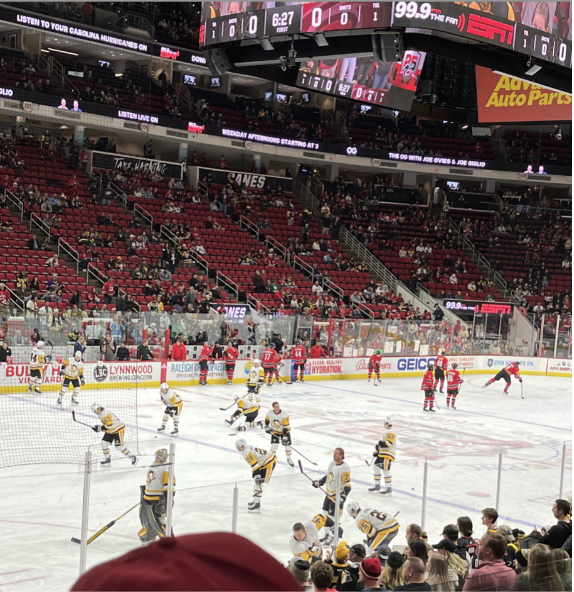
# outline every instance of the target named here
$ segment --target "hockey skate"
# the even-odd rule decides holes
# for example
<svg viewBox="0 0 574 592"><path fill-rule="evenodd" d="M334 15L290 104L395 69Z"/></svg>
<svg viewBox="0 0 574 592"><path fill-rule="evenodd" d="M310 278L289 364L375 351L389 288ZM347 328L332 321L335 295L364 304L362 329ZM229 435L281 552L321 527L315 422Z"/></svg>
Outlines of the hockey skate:
<svg viewBox="0 0 574 592"><path fill-rule="evenodd" d="M383 490L380 491L380 493L381 495L390 494L392 493L392 487L388 487Z"/></svg>
<svg viewBox="0 0 574 592"><path fill-rule="evenodd" d="M106 457L102 462L101 460L101 465L111 464L111 457Z"/></svg>
<svg viewBox="0 0 574 592"><path fill-rule="evenodd" d="M58 406L61 407L62 407L62 397L60 396L58 396L57 403Z"/></svg>
<svg viewBox="0 0 574 592"><path fill-rule="evenodd" d="M179 434L179 429L176 427L171 433L171 435L175 435Z"/></svg>
<svg viewBox="0 0 574 592"><path fill-rule="evenodd" d="M33 392L33 388L32 384L29 384L28 391L29 392Z"/></svg>
<svg viewBox="0 0 574 592"><path fill-rule="evenodd" d="M156 430L159 432L165 431L165 426L162 425L161 427Z"/></svg>
<svg viewBox="0 0 574 592"><path fill-rule="evenodd" d="M380 484L376 483L373 487L368 489L369 492L379 492L380 490Z"/></svg>
<svg viewBox="0 0 574 592"><path fill-rule="evenodd" d="M434 413L437 411L433 408L431 408L427 411Z"/></svg>
<svg viewBox="0 0 574 592"><path fill-rule="evenodd" d="M424 407L423 410L424 412L428 412L430 410L426 407Z"/></svg>
<svg viewBox="0 0 574 592"><path fill-rule="evenodd" d="M247 429L245 425L241 425L236 428L236 432L242 432L247 430L245 429Z"/></svg>
<svg viewBox="0 0 574 592"><path fill-rule="evenodd" d="M287 458L287 463L288 463L290 467L294 467L295 466L291 458Z"/></svg>
<svg viewBox="0 0 574 592"><path fill-rule="evenodd" d="M136 456L134 454L131 458L131 462L133 466L136 466L138 462L138 460Z"/></svg>
<svg viewBox="0 0 574 592"><path fill-rule="evenodd" d="M304 378L302 375L300 378L300 382L304 383L302 382L304 382Z"/></svg>
<svg viewBox="0 0 574 592"><path fill-rule="evenodd" d="M227 384L229 385L233 383L233 381L232 380L228 380L228 383Z"/></svg>
<svg viewBox="0 0 574 592"><path fill-rule="evenodd" d="M326 533L324 538L319 540L323 546L328 547L334 539L334 528L326 528Z"/></svg>
<svg viewBox="0 0 574 592"><path fill-rule="evenodd" d="M34 392L38 394L41 394L41 391L39 387L35 387Z"/></svg>
<svg viewBox="0 0 574 592"><path fill-rule="evenodd" d="M248 505L248 512L253 513L260 513L261 509L261 505L260 502L249 502Z"/></svg>
<svg viewBox="0 0 574 592"><path fill-rule="evenodd" d="M256 422L255 427L259 428L264 429L264 425L262 420Z"/></svg>
<svg viewBox="0 0 574 592"><path fill-rule="evenodd" d="M233 425L234 421L234 420L225 419L224 422L227 426L231 427Z"/></svg>
<svg viewBox="0 0 574 592"><path fill-rule="evenodd" d="M452 411L453 410L456 410L456 408L454 404L454 402L451 406Z"/></svg>
<svg viewBox="0 0 574 592"><path fill-rule="evenodd" d="M71 400L72 404L77 405L79 405L79 401L78 401L76 396L74 395L72 395L72 399Z"/></svg>

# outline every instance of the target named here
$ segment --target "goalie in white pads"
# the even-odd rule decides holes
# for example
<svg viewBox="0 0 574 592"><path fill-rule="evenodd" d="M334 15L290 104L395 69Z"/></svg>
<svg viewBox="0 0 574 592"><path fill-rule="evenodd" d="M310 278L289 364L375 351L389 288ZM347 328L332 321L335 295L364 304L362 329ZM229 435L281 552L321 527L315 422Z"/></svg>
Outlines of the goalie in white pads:
<svg viewBox="0 0 574 592"><path fill-rule="evenodd" d="M351 474L349 465L344 460L345 455L343 448L336 448L333 454L333 460L329 465L327 474L319 480L313 480L312 485L317 488L325 485L326 490L326 494L322 508L324 513L316 515L313 520L318 530L325 527L327 532L325 536L321 541L327 546L334 540L335 534L334 523L335 510L336 492L338 486L340 494L339 516L341 516L343 507L346 499L351 490ZM339 526L339 537L342 536L343 530ZM337 471L339 476L338 485L337 482Z"/></svg>
<svg viewBox="0 0 574 592"><path fill-rule="evenodd" d="M83 368L82 355L80 351L77 351L74 355L74 357L63 361L60 371L60 376L62 376L62 386L56 403L61 407L63 402L63 397L66 391L69 391L71 383L73 389L73 393L71 399L72 404L79 405L77 398L80 391L80 387L85 385L85 381L83 375Z"/></svg>
<svg viewBox="0 0 574 592"><path fill-rule="evenodd" d="M391 467L392 463L395 459L397 438L392 426L392 421L389 416L384 422L385 432L382 438L376 445L373 454L375 458L373 467L374 471L374 487L368 490L372 492L379 492L382 494L390 494L392 491L392 484ZM384 474L385 486L384 490L380 490L381 472Z"/></svg>
<svg viewBox="0 0 574 592"><path fill-rule="evenodd" d="M359 502L352 501L348 504L347 509L349 515L354 520L357 527L366 537L365 543L369 546L371 552L383 553L383 546L389 546L399 531L400 525L395 518L384 513L370 508L361 509Z"/></svg>
<svg viewBox="0 0 574 592"><path fill-rule="evenodd" d="M105 459L100 463L104 465L111 463L111 457L110 444L113 442L116 447L119 448L120 452L131 459L132 465L137 465L137 457L131 453L124 442L125 425L114 414L107 411L102 405L94 403L91 408L93 412L97 415L102 423L91 428L96 432L100 431L105 433L104 434L101 444Z"/></svg>
<svg viewBox="0 0 574 592"><path fill-rule="evenodd" d="M295 523L293 527L293 534L289 543L290 549L296 559L301 559L309 562L311 565L322 558L322 547L319 539L319 535L316 527L313 522L306 522L305 524L301 523Z"/></svg>
<svg viewBox="0 0 574 592"><path fill-rule="evenodd" d="M45 356L44 345L44 341L38 341L31 354L30 359L30 366L29 371L30 375L28 392L34 391L37 393L41 393L40 386L43 382L44 368L44 364L51 361L51 356Z"/></svg>
<svg viewBox="0 0 574 592"><path fill-rule="evenodd" d="M140 520L142 527L138 533L139 538L144 544L166 536L166 514L169 479L168 453L166 449L156 450L154 461L147 472L146 486L140 486L141 490ZM173 475L173 493L175 494L176 479Z"/></svg>
<svg viewBox="0 0 574 592"><path fill-rule="evenodd" d="M248 502L248 512L260 512L262 493L262 485L269 482L276 464L277 459L276 454L248 445L244 439L238 439L235 443L236 449L241 453L241 457L249 464L252 470L252 476L255 482L252 502Z"/></svg>
<svg viewBox="0 0 574 592"><path fill-rule="evenodd" d="M171 434L176 436L179 432L179 424L183 403L181 396L172 390L167 383L162 383L160 387L160 400L166 405L161 427L156 431L161 432L165 430L165 429L170 416L173 420L174 428Z"/></svg>
<svg viewBox="0 0 574 592"><path fill-rule="evenodd" d="M289 465L294 468L294 464L291 458L292 454L291 443L290 425L289 416L286 411L282 411L278 402L272 403L272 410L269 411L265 419L265 431L271 435L271 442L270 451L276 452L280 442L285 448L286 458Z"/></svg>

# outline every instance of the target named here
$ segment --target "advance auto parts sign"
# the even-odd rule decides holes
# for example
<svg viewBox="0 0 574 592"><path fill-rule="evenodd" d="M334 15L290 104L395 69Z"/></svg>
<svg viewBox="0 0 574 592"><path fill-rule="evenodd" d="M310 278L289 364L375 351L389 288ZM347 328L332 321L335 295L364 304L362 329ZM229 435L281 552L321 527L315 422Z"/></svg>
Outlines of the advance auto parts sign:
<svg viewBox="0 0 574 592"><path fill-rule="evenodd" d="M487 68L476 66L476 81L477 91L478 117L480 123L492 122L497 123L507 122L572 121L572 98L568 95L503 75L497 74Z"/></svg>

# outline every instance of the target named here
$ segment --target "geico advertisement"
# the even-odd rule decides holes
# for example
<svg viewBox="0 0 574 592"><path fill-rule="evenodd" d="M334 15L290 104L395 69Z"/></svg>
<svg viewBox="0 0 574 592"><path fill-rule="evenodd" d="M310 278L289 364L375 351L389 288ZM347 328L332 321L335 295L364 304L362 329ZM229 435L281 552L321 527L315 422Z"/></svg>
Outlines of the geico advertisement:
<svg viewBox="0 0 574 592"><path fill-rule="evenodd" d="M191 380L199 378L200 366L199 362L195 361L180 361L176 362L168 362L167 369L167 380ZM222 361L217 361L208 364L208 378L223 378L225 373L225 363Z"/></svg>
<svg viewBox="0 0 574 592"><path fill-rule="evenodd" d="M100 361L96 363L84 365L84 373L87 383L93 382L98 383L131 382L150 382L155 380L159 380L160 368L160 364L149 362L106 362Z"/></svg>

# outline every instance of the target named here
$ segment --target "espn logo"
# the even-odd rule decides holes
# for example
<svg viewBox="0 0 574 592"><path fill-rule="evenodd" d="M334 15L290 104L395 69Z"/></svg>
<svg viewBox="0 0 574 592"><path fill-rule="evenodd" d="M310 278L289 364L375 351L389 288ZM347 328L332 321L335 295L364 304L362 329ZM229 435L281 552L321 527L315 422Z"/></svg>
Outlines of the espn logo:
<svg viewBox="0 0 574 592"><path fill-rule="evenodd" d="M492 313L497 314L495 313L511 314L511 305L495 304L491 304L485 303L481 305L480 312L483 313Z"/></svg>
<svg viewBox="0 0 574 592"><path fill-rule="evenodd" d="M500 43L508 46L513 47L514 33L514 24L506 24L493 19L476 14L469 14L467 25L467 33L479 37L486 39L493 40L493 42L498 35Z"/></svg>

